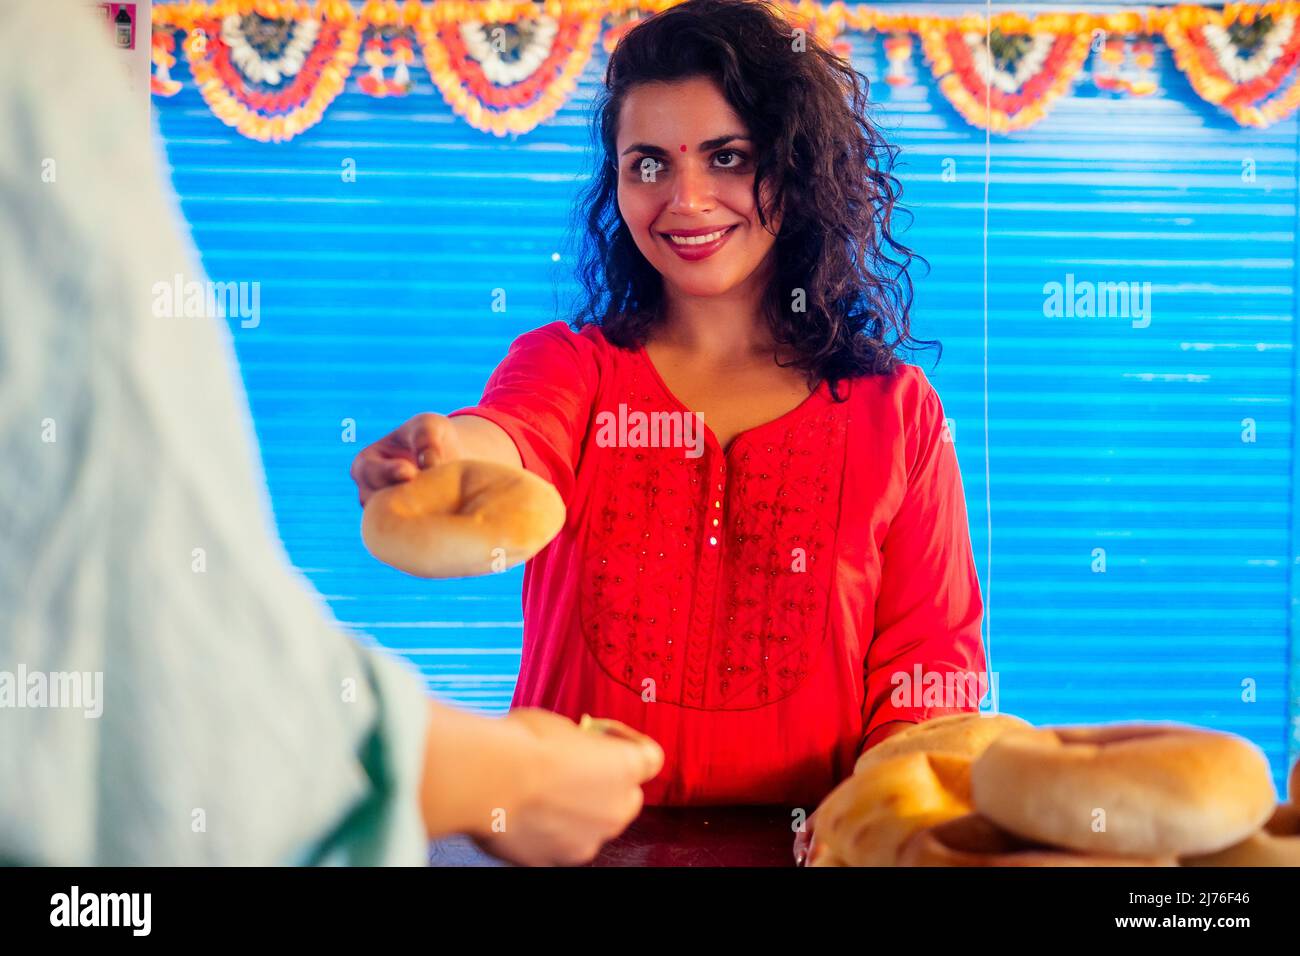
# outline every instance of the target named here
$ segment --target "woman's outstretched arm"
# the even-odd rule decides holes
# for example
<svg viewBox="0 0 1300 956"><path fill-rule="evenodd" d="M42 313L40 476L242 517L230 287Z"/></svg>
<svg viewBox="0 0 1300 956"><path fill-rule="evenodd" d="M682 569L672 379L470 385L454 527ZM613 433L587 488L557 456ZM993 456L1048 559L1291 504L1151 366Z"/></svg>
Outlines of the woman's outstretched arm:
<svg viewBox="0 0 1300 956"><path fill-rule="evenodd" d="M595 396L599 374L590 337L574 333L558 321L518 336L489 378L478 403L445 414L419 413L395 430L361 451L354 460L351 472L362 505L379 489L413 478L419 469L458 459L479 459L524 468L551 483L568 505Z"/></svg>
<svg viewBox="0 0 1300 956"><path fill-rule="evenodd" d="M521 467L521 456L514 442L501 427L484 418L471 415L446 416L434 413L422 413L413 417L392 432L360 451L353 461L351 476L357 485L359 501L364 506L372 495L383 488L413 478L419 469L459 459L485 460L515 467Z"/></svg>

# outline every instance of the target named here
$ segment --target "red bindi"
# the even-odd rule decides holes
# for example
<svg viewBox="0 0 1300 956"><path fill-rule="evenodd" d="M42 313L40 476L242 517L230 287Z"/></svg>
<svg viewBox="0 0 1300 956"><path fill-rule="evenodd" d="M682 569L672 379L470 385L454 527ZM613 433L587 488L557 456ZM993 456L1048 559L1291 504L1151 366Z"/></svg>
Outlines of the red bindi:
<svg viewBox="0 0 1300 956"><path fill-rule="evenodd" d="M687 146L683 143L680 147L680 151L685 152L687 151Z"/></svg>

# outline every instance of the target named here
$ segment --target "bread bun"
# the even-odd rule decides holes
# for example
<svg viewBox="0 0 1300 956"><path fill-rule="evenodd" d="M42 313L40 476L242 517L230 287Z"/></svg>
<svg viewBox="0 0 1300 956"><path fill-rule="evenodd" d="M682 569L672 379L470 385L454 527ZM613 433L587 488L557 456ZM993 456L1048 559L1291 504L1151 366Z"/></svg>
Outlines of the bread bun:
<svg viewBox="0 0 1300 956"><path fill-rule="evenodd" d="M1241 841L1259 828L1272 813L1276 800L1268 762L1258 747L1237 736L1174 724L1135 724L1017 731L1000 735L976 761L972 770L972 795L975 808L1001 827L1025 839L1086 853L1143 857L1180 856L1211 853Z"/></svg>
<svg viewBox="0 0 1300 956"><path fill-rule="evenodd" d="M1265 824L1263 829L1274 836L1300 836L1300 804L1295 803L1279 804L1273 815Z"/></svg>
<svg viewBox="0 0 1300 956"><path fill-rule="evenodd" d="M917 832L910 837L900 849L898 863L902 866L980 867L1073 867L1096 866L1177 866L1174 857L1146 858L1084 854L1044 846L1023 840L1001 829L985 817L973 812Z"/></svg>
<svg viewBox="0 0 1300 956"><path fill-rule="evenodd" d="M904 753L921 752L945 753L975 758L995 739L1009 730L1030 729L1031 725L1015 716L1003 714L983 715L976 713L962 713L934 718L908 727L894 734L863 753L855 764L855 772L862 770L868 764Z"/></svg>
<svg viewBox="0 0 1300 956"><path fill-rule="evenodd" d="M457 460L420 471L413 479L381 489L368 500L362 518L362 539L373 557L409 574L429 578L477 576L503 570L531 558L556 536L565 522L565 506L556 489L547 481L523 469L486 461Z"/></svg>
<svg viewBox="0 0 1300 956"><path fill-rule="evenodd" d="M1277 807L1273 815L1261 830L1251 835L1244 840L1216 853L1185 858L1181 861L1183 866L1240 866L1249 867L1272 866L1300 867L1300 808L1293 804L1282 804Z"/></svg>
<svg viewBox="0 0 1300 956"><path fill-rule="evenodd" d="M969 812L969 759L952 755L915 752L893 756L870 765L842 781L818 807L806 866L895 866L899 848L914 832Z"/></svg>

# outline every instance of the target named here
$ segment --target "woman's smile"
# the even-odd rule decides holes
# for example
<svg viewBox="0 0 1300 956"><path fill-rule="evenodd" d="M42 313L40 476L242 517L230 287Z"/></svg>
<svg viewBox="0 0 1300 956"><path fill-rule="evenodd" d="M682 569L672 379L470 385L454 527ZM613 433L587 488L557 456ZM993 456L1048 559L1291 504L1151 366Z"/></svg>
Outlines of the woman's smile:
<svg viewBox="0 0 1300 956"><path fill-rule="evenodd" d="M687 261L698 261L709 257L722 248L739 224L734 224L729 226L710 227L688 230L675 230L659 233L679 257Z"/></svg>

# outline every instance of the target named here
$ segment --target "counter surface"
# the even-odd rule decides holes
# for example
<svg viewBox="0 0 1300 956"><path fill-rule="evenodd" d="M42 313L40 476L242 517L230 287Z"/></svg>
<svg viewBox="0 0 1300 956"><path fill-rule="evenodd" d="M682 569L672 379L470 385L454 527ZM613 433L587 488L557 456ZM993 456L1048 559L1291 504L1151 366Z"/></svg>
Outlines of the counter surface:
<svg viewBox="0 0 1300 956"><path fill-rule="evenodd" d="M620 837L605 846L591 866L614 866L777 867L794 865L792 815L788 807L761 806L757 807L647 808ZM429 863L436 866L499 866L510 865L486 853L465 837L452 837L432 844Z"/></svg>

